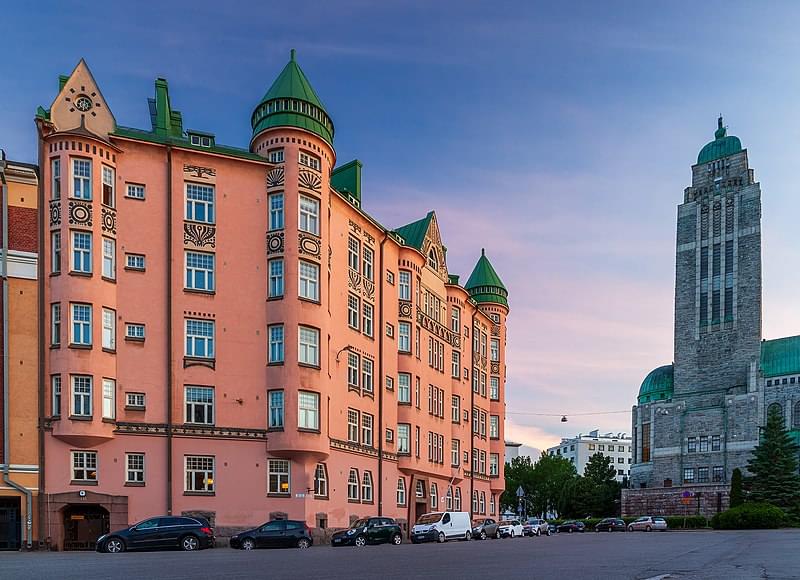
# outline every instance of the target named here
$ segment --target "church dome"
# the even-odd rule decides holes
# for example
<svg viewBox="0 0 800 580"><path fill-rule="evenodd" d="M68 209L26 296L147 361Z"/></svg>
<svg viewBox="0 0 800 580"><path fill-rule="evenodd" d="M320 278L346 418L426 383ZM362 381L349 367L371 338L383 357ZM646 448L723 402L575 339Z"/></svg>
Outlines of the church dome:
<svg viewBox="0 0 800 580"><path fill-rule="evenodd" d="M673 394L673 380L674 366L671 364L659 367L650 372L645 378L641 385L639 392L638 399L639 404L671 399Z"/></svg>
<svg viewBox="0 0 800 580"><path fill-rule="evenodd" d="M697 164L708 163L742 151L741 140L737 137L727 135L727 128L723 126L722 116L718 117L718 127L715 133L715 140L705 145L701 150L698 156Z"/></svg>

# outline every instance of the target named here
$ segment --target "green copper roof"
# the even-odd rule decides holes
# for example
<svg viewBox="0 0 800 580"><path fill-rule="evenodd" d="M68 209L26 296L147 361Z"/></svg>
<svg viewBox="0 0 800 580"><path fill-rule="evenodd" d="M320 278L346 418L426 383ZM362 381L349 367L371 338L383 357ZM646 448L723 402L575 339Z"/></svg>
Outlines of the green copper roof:
<svg viewBox="0 0 800 580"><path fill-rule="evenodd" d="M649 403L650 402L671 399L673 394L673 383L674 369L672 364L659 367L650 372L643 381L641 385L638 397L639 404Z"/></svg>
<svg viewBox="0 0 800 580"><path fill-rule="evenodd" d="M283 69L264 96L254 111L251 120L254 136L269 128L285 126L296 127L310 131L325 139L329 144L333 144L334 127L329 115L307 78L296 62L294 49L292 49L289 63Z"/></svg>
<svg viewBox="0 0 800 580"><path fill-rule="evenodd" d="M698 164L711 162L742 151L741 143L739 138L734 136L727 136L727 129L723 126L722 115L718 119L718 127L715 133L715 140L705 145L701 150L698 156L697 162Z"/></svg>
<svg viewBox="0 0 800 580"><path fill-rule="evenodd" d="M497 303L508 306L507 296L508 292L506 288L485 254L485 250L483 248L481 256L466 283L465 287L469 292L471 297L477 302L484 302Z"/></svg>
<svg viewBox="0 0 800 580"><path fill-rule="evenodd" d="M421 250L424 239L434 214L431 210L425 217L421 219L401 227L393 231L405 239L405 245Z"/></svg>
<svg viewBox="0 0 800 580"><path fill-rule="evenodd" d="M330 177L330 185L339 192L348 194L361 201L361 173L363 165L360 161L356 159L333 170Z"/></svg>
<svg viewBox="0 0 800 580"><path fill-rule="evenodd" d="M800 336L789 337L772 340L763 340L761 346L761 370L764 377L771 377L783 375L800 373Z"/></svg>

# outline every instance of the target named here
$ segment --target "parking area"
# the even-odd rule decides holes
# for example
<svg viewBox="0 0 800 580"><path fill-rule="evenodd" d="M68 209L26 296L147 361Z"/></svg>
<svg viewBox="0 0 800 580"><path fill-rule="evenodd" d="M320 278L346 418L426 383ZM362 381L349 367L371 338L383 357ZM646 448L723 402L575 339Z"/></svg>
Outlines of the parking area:
<svg viewBox="0 0 800 580"><path fill-rule="evenodd" d="M306 550L291 549L243 551L221 548L192 553L162 552L112 554L85 553L0 553L0 577L18 580L56 577L66 579L134 577L184 579L212 578L329 579L419 579L508 577L512 578L649 579L653 578L749 580L754 578L793 579L800 577L800 530L718 532L710 531L651 533L607 533L559 534L551 537L525 538L415 545L410 544L339 548L321 546Z"/></svg>

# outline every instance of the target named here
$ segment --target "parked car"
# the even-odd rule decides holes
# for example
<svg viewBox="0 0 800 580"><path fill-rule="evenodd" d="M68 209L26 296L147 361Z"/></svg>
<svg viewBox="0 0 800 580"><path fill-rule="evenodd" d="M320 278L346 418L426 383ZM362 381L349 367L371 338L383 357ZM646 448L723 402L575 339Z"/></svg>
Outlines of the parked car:
<svg viewBox="0 0 800 580"><path fill-rule="evenodd" d="M567 521L560 524L557 528L558 533L571 533L578 532L582 533L585 532L585 523L578 521Z"/></svg>
<svg viewBox="0 0 800 580"><path fill-rule="evenodd" d="M238 533L230 538L230 546L237 549L250 550L258 548L296 547L302 549L310 547L313 543L309 527L304 521L288 520L273 520L253 529Z"/></svg>
<svg viewBox="0 0 800 580"><path fill-rule="evenodd" d="M666 520L662 517L645 516L639 518L627 526L629 531L643 530L649 532L655 530L662 531L666 531L668 527Z"/></svg>
<svg viewBox="0 0 800 580"><path fill-rule="evenodd" d="M475 520L471 523L473 524L472 531L473 538L484 540L490 537L492 538L499 539L500 535L499 525L496 520L489 518Z"/></svg>
<svg viewBox="0 0 800 580"><path fill-rule="evenodd" d="M360 519L354 522L349 529L339 531L333 534L331 542L332 546L345 546L350 545L361 547L371 544L391 543L399 546L402 542L402 532L400 527L393 518L383 517L373 517Z"/></svg>
<svg viewBox="0 0 800 580"><path fill-rule="evenodd" d="M449 539L455 539L472 540L472 530L469 513L465 512L451 512L434 512L421 515L411 530L411 537L412 543L417 543L431 541L443 542Z"/></svg>
<svg viewBox="0 0 800 580"><path fill-rule="evenodd" d="M215 539L213 530L204 518L176 516L163 516L150 518L135 524L127 528L102 535L97 539L96 548L97 552L118 553L128 550L138 550L180 548L185 551L192 551L200 549L213 547Z"/></svg>
<svg viewBox="0 0 800 580"><path fill-rule="evenodd" d="M626 525L623 519L615 518L606 518L598 522L595 526L595 532L599 532L603 531L610 532L619 531L626 532Z"/></svg>
<svg viewBox="0 0 800 580"><path fill-rule="evenodd" d="M511 537L511 538L523 536L523 526L519 520L504 520L500 522L499 526L501 537Z"/></svg>
<svg viewBox="0 0 800 580"><path fill-rule="evenodd" d="M551 535L549 524L544 520L540 518L529 518L523 525L523 535L529 536Z"/></svg>
<svg viewBox="0 0 800 580"><path fill-rule="evenodd" d="M556 525L552 523L548 523L548 535L556 534L558 530Z"/></svg>

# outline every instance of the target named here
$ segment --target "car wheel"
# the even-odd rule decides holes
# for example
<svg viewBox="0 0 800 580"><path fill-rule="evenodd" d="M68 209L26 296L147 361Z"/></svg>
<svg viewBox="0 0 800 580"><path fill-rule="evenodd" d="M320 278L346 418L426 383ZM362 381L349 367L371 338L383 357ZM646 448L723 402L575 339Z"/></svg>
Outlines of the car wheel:
<svg viewBox="0 0 800 580"><path fill-rule="evenodd" d="M570 534L574 532L573 528L569 528L568 530L568 534L569 532Z"/></svg>
<svg viewBox="0 0 800 580"><path fill-rule="evenodd" d="M182 550L187 551L195 551L199 549L199 541L197 537L193 535L187 535L182 538L180 544Z"/></svg>
<svg viewBox="0 0 800 580"><path fill-rule="evenodd" d="M440 531L437 537L437 541L440 543L444 543L446 538L444 533Z"/></svg>
<svg viewBox="0 0 800 580"><path fill-rule="evenodd" d="M510 537L513 538L514 538L514 532L513 528L510 532Z"/></svg>
<svg viewBox="0 0 800 580"><path fill-rule="evenodd" d="M614 531L612 526L611 525L608 529L608 531L609 533Z"/></svg>
<svg viewBox="0 0 800 580"><path fill-rule="evenodd" d="M241 549L246 550L251 550L255 549L255 543L253 539L251 538L245 538L241 543Z"/></svg>
<svg viewBox="0 0 800 580"><path fill-rule="evenodd" d="M628 528L629 533L634 531L634 528L631 524Z"/></svg>
<svg viewBox="0 0 800 580"><path fill-rule="evenodd" d="M392 537L391 539L391 543L395 545L400 545L402 542L402 538L401 534L397 533L395 533Z"/></svg>
<svg viewBox="0 0 800 580"><path fill-rule="evenodd" d="M501 539L501 534L499 530L500 529L498 529L495 534L495 539Z"/></svg>
<svg viewBox="0 0 800 580"><path fill-rule="evenodd" d="M485 531L486 530L482 530L479 536L481 540L485 540L487 539L487 535Z"/></svg>
<svg viewBox="0 0 800 580"><path fill-rule="evenodd" d="M296 547L300 549L306 549L310 547L310 541L306 538L300 538L297 542Z"/></svg>
<svg viewBox="0 0 800 580"><path fill-rule="evenodd" d="M357 547L364 547L366 544L366 537L362 535L360 535L354 539L354 545Z"/></svg>
<svg viewBox="0 0 800 580"><path fill-rule="evenodd" d="M595 527L595 532L599 532L600 531L599 528Z"/></svg>
<svg viewBox="0 0 800 580"><path fill-rule="evenodd" d="M119 553L125 551L125 545L124 541L116 537L112 537L107 540L104 547L104 551L108 553Z"/></svg>
<svg viewBox="0 0 800 580"><path fill-rule="evenodd" d="M472 535L471 531L469 531L465 533L464 541L471 541L472 539Z"/></svg>
<svg viewBox="0 0 800 580"><path fill-rule="evenodd" d="M537 529L535 533L536 537L539 537L541 534L541 530L537 528Z"/></svg>

